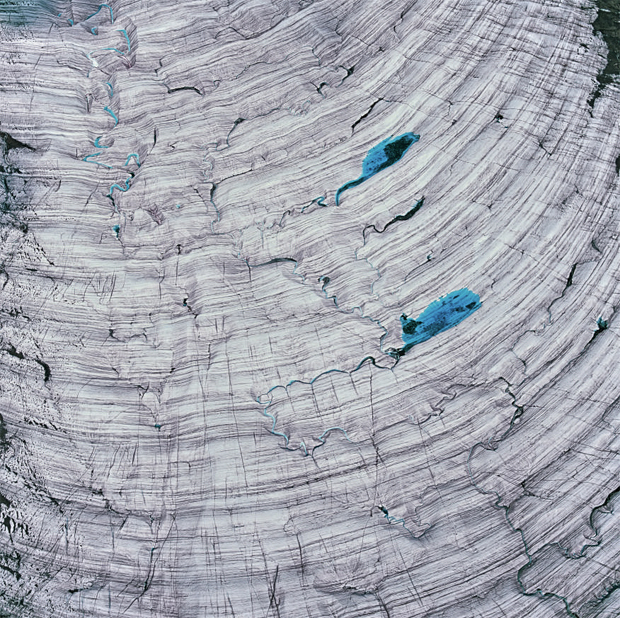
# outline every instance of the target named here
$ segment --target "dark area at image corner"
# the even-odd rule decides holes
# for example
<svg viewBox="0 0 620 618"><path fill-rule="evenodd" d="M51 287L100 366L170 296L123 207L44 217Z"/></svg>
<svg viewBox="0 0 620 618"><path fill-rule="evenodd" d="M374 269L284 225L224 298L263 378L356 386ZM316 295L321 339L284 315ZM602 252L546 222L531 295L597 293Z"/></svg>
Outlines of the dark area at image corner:
<svg viewBox="0 0 620 618"><path fill-rule="evenodd" d="M589 105L593 107L596 100L601 96L602 92L606 86L614 82L620 75L620 0L597 0L595 4L597 11L597 16L592 25L595 34L601 35L607 47L607 60L606 64L597 76L598 85L588 101Z"/></svg>

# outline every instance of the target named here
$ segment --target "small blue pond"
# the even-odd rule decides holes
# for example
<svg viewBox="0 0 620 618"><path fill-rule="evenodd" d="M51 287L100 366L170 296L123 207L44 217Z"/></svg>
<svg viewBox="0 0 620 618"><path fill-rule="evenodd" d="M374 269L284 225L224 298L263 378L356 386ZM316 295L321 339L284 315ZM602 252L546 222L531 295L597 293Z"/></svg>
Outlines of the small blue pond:
<svg viewBox="0 0 620 618"><path fill-rule="evenodd" d="M357 186L384 169L399 161L410 147L413 144L420 139L419 135L412 133L406 133L399 136L388 138L377 145L370 149L362 164L362 175L357 179L346 183L337 190L335 198L336 205L339 204L341 194L346 190L351 188Z"/></svg>
<svg viewBox="0 0 620 618"><path fill-rule="evenodd" d="M464 288L448 294L433 302L415 319L409 318L404 314L400 317L402 328L402 338L405 344L399 355L403 354L416 344L423 342L438 334L455 326L475 312L482 304L478 295L466 288Z"/></svg>

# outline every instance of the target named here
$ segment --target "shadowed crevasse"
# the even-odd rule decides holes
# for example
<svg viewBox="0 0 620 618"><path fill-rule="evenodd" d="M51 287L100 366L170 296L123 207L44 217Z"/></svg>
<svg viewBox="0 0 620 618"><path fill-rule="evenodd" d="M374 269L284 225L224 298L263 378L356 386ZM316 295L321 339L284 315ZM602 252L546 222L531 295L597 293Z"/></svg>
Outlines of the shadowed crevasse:
<svg viewBox="0 0 620 618"><path fill-rule="evenodd" d="M415 319L409 318L404 314L400 317L402 328L402 338L405 344L403 348L392 353L395 357L402 356L415 345L423 342L438 334L455 326L480 308L482 304L478 295L466 288L464 288L448 294L433 302Z"/></svg>
<svg viewBox="0 0 620 618"><path fill-rule="evenodd" d="M362 164L362 175L355 180L347 182L337 190L335 198L336 205L339 204L341 194L346 190L357 186L384 169L399 161L404 155L411 145L418 141L420 136L413 133L406 133L399 136L388 138L377 145L370 149Z"/></svg>
<svg viewBox="0 0 620 618"><path fill-rule="evenodd" d="M420 210L424 203L424 197L423 197L415 203L404 215L398 215L386 223L382 229L378 229L375 225L369 225L364 228L363 233L364 239L366 239L366 232L369 230L373 230L377 233L381 234L385 232L390 226L398 222L405 221L410 219Z"/></svg>

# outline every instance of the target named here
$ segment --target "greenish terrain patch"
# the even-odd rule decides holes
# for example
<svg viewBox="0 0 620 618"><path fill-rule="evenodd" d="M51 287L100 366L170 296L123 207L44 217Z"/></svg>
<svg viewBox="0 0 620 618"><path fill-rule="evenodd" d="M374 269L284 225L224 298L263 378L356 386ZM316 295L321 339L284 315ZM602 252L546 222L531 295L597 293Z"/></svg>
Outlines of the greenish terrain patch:
<svg viewBox="0 0 620 618"><path fill-rule="evenodd" d="M596 99L600 97L604 88L615 80L620 74L620 0L596 0L596 4L598 11L596 20L592 24L595 34L601 35L608 49L607 56L607 63L597 76L598 85L588 101L589 105L593 107Z"/></svg>

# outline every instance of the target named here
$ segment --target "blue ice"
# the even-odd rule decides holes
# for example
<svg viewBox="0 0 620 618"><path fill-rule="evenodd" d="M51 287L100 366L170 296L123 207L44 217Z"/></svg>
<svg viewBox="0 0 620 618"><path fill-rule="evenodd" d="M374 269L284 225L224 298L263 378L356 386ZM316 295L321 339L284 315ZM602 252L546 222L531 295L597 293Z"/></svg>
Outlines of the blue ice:
<svg viewBox="0 0 620 618"><path fill-rule="evenodd" d="M127 42L128 48L128 52L132 51L131 50L131 44L127 33L125 29L119 29L118 32L121 32L124 36Z"/></svg>
<svg viewBox="0 0 620 618"><path fill-rule="evenodd" d="M136 163L140 168L141 166L139 159L139 154L135 153L130 153L132 154L129 154L124 165L126 166L129 165L131 159L134 158Z"/></svg>
<svg viewBox="0 0 620 618"><path fill-rule="evenodd" d="M339 205L340 195L347 189L357 186L377 173L399 161L404 155L411 145L412 145L420 139L419 135L412 133L406 133L396 137L389 137L377 145L370 149L362 164L362 175L355 180L347 182L337 190L335 198L336 205Z"/></svg>
<svg viewBox="0 0 620 618"><path fill-rule="evenodd" d="M115 113L107 106L105 107L104 108L104 112L105 111L112 116L112 117L115 121L115 127L118 123L118 119Z"/></svg>
<svg viewBox="0 0 620 618"><path fill-rule="evenodd" d="M96 12L88 16L85 21L96 15L100 12L103 7L109 8L111 23L115 22L114 21L113 12L112 6L111 8L108 4L100 4Z"/></svg>
<svg viewBox="0 0 620 618"><path fill-rule="evenodd" d="M416 344L423 342L438 334L455 326L475 312L482 304L478 295L466 288L464 288L448 294L433 302L415 319L409 318L404 314L400 317L402 328L402 339L406 345L400 350L403 354Z"/></svg>
<svg viewBox="0 0 620 618"><path fill-rule="evenodd" d="M110 186L110 191L109 189L108 197L111 197L114 190L115 189L117 189L122 192L124 192L129 191L131 178L128 178L128 179L124 181L125 187L121 187L119 184L115 183Z"/></svg>
<svg viewBox="0 0 620 618"><path fill-rule="evenodd" d="M105 146L100 144L100 139L103 137L101 136L100 136L96 138L94 142L94 146L97 148L101 148L105 149L109 148L109 146Z"/></svg>
<svg viewBox="0 0 620 618"><path fill-rule="evenodd" d="M112 170L112 167L106 164L101 163L97 161L91 161L90 159L94 157L100 156L102 153L100 152L98 153L90 154L83 157L83 161L96 164L107 168Z"/></svg>

